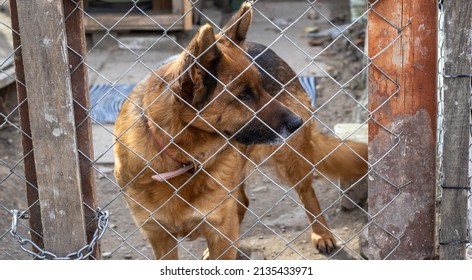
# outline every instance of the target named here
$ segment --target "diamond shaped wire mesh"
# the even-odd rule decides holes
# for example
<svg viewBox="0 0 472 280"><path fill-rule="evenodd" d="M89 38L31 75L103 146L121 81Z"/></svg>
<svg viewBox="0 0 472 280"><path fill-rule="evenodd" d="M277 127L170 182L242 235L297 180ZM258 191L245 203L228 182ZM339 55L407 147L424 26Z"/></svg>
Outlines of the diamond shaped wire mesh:
<svg viewBox="0 0 472 280"><path fill-rule="evenodd" d="M239 73L224 83L218 74L204 66L201 59L208 50L196 56L186 48L197 31L197 25L190 31L180 32L187 17L199 18L200 23L209 22L216 34L224 31L223 27L234 12L219 1L183 1L169 1L182 7L170 11L173 21L167 21L147 5L158 1L129 1L124 4L106 7L120 10L107 19L89 0L84 7L75 0L69 0L76 4L73 12L83 13L87 34L87 52L79 66L86 66L91 95L95 86L101 91L87 109L88 119L78 123L78 127L93 123L94 158L90 158L83 151L78 152L89 161L89 171L94 174L97 207L110 212L107 231L101 240L101 259L154 259L154 254L144 232L148 224L156 225L170 236L173 244L161 257L171 256L176 249L181 259L200 259L207 246L205 238L192 239L201 227L209 227L230 245L221 254L234 250L241 259L364 259L368 228L380 228L381 234L400 242L402 237L372 220L379 213L370 213L365 205L367 176L377 176L390 184L393 194L379 212L387 208L398 196L403 185L374 170L375 165L397 148L399 132L386 127L375 118L378 110L398 94L400 86L395 79L375 64L375 57L369 57L365 48L367 15L374 14L384 19L385 25L399 32L377 55L381 55L401 39L404 26L396 26L387 15L380 14L376 9L377 1L351 9L351 17L336 14L335 5L324 1L252 1L253 18L246 40L263 44L276 52L294 70L294 75L283 81L273 77L273 73L263 67L258 55ZM238 93L230 91L248 69L254 67L273 80L276 86L271 101L286 95L305 116L301 129L316 123L317 130L337 141L331 150L314 161L288 137L282 145L273 146L263 158L253 159L228 135L204 114L229 93L243 109L253 111L249 121L264 121L260 114L268 105L253 109L238 98ZM32 150L23 155L20 137L30 137L21 127L18 119L19 109L27 100L0 112L0 146L8 153L0 158L0 259L26 259L32 257L22 250L11 234L11 211L16 208L25 213L32 207L39 205L39 201L27 203L24 184L35 190L34 184L26 179L24 172L25 157L33 154ZM215 79L218 92L200 108L194 109L195 116L177 133L169 131L146 113L163 100L170 97L193 108L191 104L176 91L178 80L192 71L192 67L199 68L203 74ZM368 122L374 122L393 138L391 145L386 152L369 159L368 170L351 181L343 182L326 174L323 167L339 153L346 150L359 158L363 158L349 141L364 133ZM165 157L167 148L177 151L196 163L195 171L183 183L175 185L165 178L171 193L162 204L150 209L138 198L126 191L137 187L134 183L148 173L159 174L155 162ZM212 149L216 153L202 159L176 144L198 122L224 140L222 146ZM142 123L143 119L163 135L167 142L149 158L122 139ZM247 162L248 170L242 180L233 186L227 186L210 166L217 156L230 148L239 159ZM227 193L226 197L202 210L182 192L202 173L220 193ZM246 212L237 238L227 236L209 221L229 200ZM199 220L177 237L161 214L174 199L183 203L181 211L189 211ZM382 73L382 79L394 89L383 101L368 110L366 82L367 71L374 68ZM140 165L129 181L121 185L117 183L113 173L117 146L123 147ZM129 97L129 90L147 76L163 84L164 90L146 106ZM118 135L114 130L114 122L104 121L96 112L104 109L116 114L124 103L139 112ZM171 80L154 70L175 59L174 54L185 53L194 61L187 69ZM328 255L318 252L312 243L312 226L330 232L338 247ZM321 213L311 213L297 193L307 182L315 191L321 206ZM4 67L12 60L16 51L12 47L0 61L0 73L15 81L15 76ZM301 101L292 84L301 82L304 77L313 83ZM282 153L288 154L299 167L289 166L283 172L270 165L271 160L283 165ZM139 206L146 217L135 224L125 201ZM19 232L25 239L32 233L27 220L20 219ZM1 17L0 26L10 32L12 28L8 17ZM148 30L126 24L138 18ZM246 192L249 206L236 193L244 187ZM0 3L1 14L7 15L8 0ZM340 131L336 124L353 123L347 131ZM303 169L297 177L281 179L280 174L289 175ZM267 125L269 131L280 136L280 132ZM229 39L223 35L213 46ZM233 171L235 176L242 174L242 167ZM234 46L236 51L247 52L242 46ZM329 227L319 223L323 215ZM237 129L236 133L245 130L246 124ZM227 218L237 219L237 212ZM93 212L95 207L84 205ZM72 55L81 55L71 50Z"/></svg>

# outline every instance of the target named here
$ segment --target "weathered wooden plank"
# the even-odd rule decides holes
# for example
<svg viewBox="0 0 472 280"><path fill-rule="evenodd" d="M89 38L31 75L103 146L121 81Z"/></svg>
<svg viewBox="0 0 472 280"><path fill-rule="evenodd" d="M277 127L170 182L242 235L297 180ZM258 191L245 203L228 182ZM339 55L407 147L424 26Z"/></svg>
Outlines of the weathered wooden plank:
<svg viewBox="0 0 472 280"><path fill-rule="evenodd" d="M94 157L91 119L88 116L88 110L90 107L90 100L88 92L87 72L87 68L85 64L86 47L85 32L83 22L83 14L79 8L83 8L83 1L64 0L64 12L66 20L65 22L68 47L69 47L68 56L71 73L72 95L74 99L74 106L75 122L79 155L79 162L81 181L81 188L83 196L84 205L85 223L87 234L87 242L90 243L97 228L97 222L95 218L96 203L94 170L91 163ZM100 258L100 246L96 243L93 255L95 259Z"/></svg>
<svg viewBox="0 0 472 280"><path fill-rule="evenodd" d="M17 0L17 4L23 59L29 111L29 117L33 142L37 180L40 202L44 245L45 249L57 255L62 256L77 250L86 244L82 197L80 183L72 94L62 1L39 1Z"/></svg>
<svg viewBox="0 0 472 280"><path fill-rule="evenodd" d="M117 14L102 14L94 13L90 15L94 18L88 17L88 16L84 18L84 22L86 31L105 31L104 27L108 29L113 28L113 31L145 30L162 30L160 27L164 29L169 29L172 25L172 30L181 30L183 27L183 21L181 18L182 14L149 14L148 16L136 14L130 14L123 18L123 15ZM158 26L155 22L159 24Z"/></svg>
<svg viewBox="0 0 472 280"><path fill-rule="evenodd" d="M470 113L470 92L471 78L462 76L470 75L472 67L472 40L471 36L472 16L472 2L467 0L458 0L456 1L445 1L444 6L444 97L443 144L443 157L441 211L441 220L439 233L440 253L440 259L464 259L466 255L466 242L468 238L467 226L468 216L467 198L468 194L469 135Z"/></svg>
<svg viewBox="0 0 472 280"><path fill-rule="evenodd" d="M20 126L22 131L21 135L24 159L23 161L26 184L26 191L29 209L29 223L31 239L35 244L42 248L44 247L42 236L41 212L38 200L39 199L37 185L36 170L34 156L32 152L33 148L33 144L31 138L31 130L29 120L29 114L28 103L26 102L27 96L26 87L24 86L25 82L23 60L21 45L21 39L19 35L19 27L16 0L10 0L10 7L12 22L13 45L16 50L15 55L15 65L17 94L19 107L18 108L20 120ZM33 247L33 251L37 253L37 249Z"/></svg>
<svg viewBox="0 0 472 280"><path fill-rule="evenodd" d="M385 0L369 2L375 4L369 13L368 36L368 49L372 62L369 72L369 109L371 113L371 119L369 123L369 162L373 165L369 178L369 212L373 219L369 227L367 257L371 259L417 259L432 258L434 254L435 210L436 109L437 45L437 2L429 0Z"/></svg>

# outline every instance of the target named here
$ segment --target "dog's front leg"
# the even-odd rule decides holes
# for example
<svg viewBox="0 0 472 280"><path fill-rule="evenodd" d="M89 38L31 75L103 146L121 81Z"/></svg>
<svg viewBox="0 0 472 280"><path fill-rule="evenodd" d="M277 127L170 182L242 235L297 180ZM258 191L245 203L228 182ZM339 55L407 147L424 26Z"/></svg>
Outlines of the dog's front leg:
<svg viewBox="0 0 472 280"><path fill-rule="evenodd" d="M211 259L234 260L237 256L237 241L239 237L240 229L239 219L238 218L236 205L232 205L233 210L226 212L221 210L211 214L214 216L221 217L216 219L208 219L205 230L205 236L208 245L208 249L204 254L204 259Z"/></svg>
<svg viewBox="0 0 472 280"><path fill-rule="evenodd" d="M154 221L149 221L144 225L142 229L147 236L151 244L155 258L158 260L160 259L169 260L178 260L178 251L176 238Z"/></svg>

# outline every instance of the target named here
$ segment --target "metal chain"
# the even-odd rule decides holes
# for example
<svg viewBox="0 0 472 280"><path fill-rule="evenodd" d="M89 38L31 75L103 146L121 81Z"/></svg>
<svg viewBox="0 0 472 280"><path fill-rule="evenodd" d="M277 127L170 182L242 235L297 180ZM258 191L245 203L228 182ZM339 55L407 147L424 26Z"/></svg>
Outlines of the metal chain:
<svg viewBox="0 0 472 280"><path fill-rule="evenodd" d="M19 243L21 249L31 255L36 259L70 260L82 260L86 259L94 252L94 248L97 243L103 236L108 226L108 219L109 215L108 211L103 211L99 208L96 212L97 212L97 228L90 243L85 245L76 252L70 253L63 257L57 255L53 253L47 251L43 249L36 244L32 240L22 237L17 231L18 223L18 219L25 216L25 212L21 212L17 210L11 210L12 218L12 223L10 233ZM29 244L39 252L37 253L31 250L25 246Z"/></svg>

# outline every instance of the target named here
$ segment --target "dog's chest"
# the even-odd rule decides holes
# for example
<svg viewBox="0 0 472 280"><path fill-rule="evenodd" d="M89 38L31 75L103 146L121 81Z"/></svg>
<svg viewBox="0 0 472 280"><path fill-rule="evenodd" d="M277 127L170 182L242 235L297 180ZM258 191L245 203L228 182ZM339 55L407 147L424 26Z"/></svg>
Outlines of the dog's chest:
<svg viewBox="0 0 472 280"><path fill-rule="evenodd" d="M235 175L234 171L233 161L226 162L222 161L226 164L219 164L218 168L206 167L205 172L200 171L196 174L186 174L172 179L167 183L140 183L136 181L125 190L128 203L133 212L138 223L149 221L150 213L157 224L176 237L186 237L192 239L202 235L212 225L219 224L228 213L236 213L234 202L228 198L228 194L240 181L239 177ZM152 176L147 173L146 178Z"/></svg>
<svg viewBox="0 0 472 280"><path fill-rule="evenodd" d="M207 225L207 220L214 222L216 217L212 213L219 207L210 207L211 203L202 198L191 201L188 201L178 196L170 200L157 211L155 213L153 217L158 223L175 236L193 239L201 235L201 225Z"/></svg>

